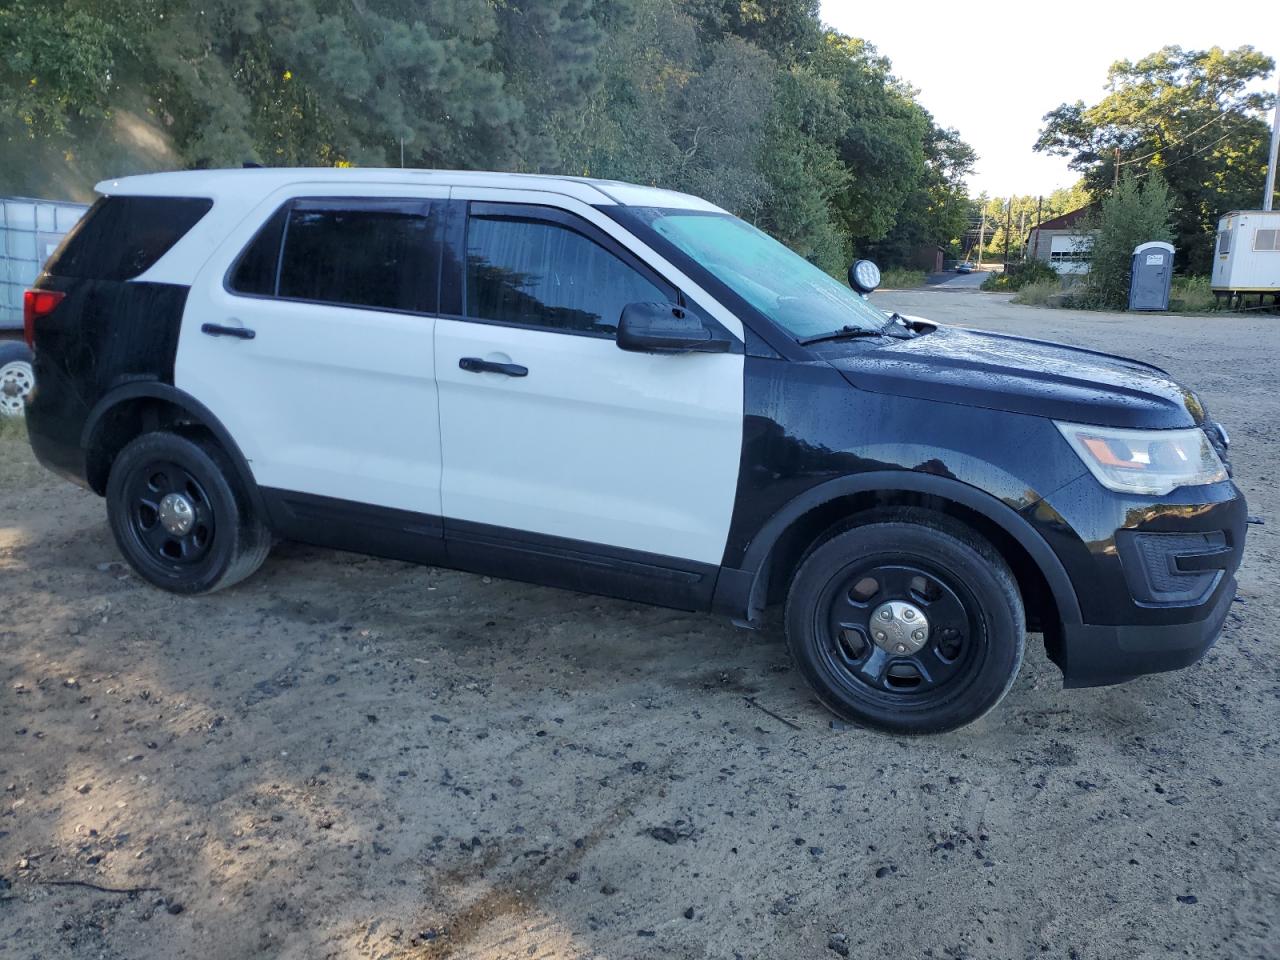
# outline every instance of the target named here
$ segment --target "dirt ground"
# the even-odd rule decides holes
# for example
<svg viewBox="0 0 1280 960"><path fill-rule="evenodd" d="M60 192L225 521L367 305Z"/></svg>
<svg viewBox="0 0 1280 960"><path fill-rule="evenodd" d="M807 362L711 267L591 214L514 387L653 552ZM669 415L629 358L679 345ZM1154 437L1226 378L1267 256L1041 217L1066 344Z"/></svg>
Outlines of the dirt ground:
<svg viewBox="0 0 1280 960"><path fill-rule="evenodd" d="M1277 645L1280 509L1280 318L1147 318L1018 308L997 294L923 291L881 294L881 302L913 314L1080 343L1153 360L1194 386L1231 431L1237 476L1255 516L1234 611L1219 646L1197 667L1112 688L1064 692L1036 636L1012 694L983 722L944 737L905 739L834 726L791 669L777 629L748 633L719 619L285 544L247 584L207 599L177 599L144 585L119 562L99 500L43 473L18 438L0 439L0 958L178 958L779 958L1280 957L1280 670Z"/></svg>

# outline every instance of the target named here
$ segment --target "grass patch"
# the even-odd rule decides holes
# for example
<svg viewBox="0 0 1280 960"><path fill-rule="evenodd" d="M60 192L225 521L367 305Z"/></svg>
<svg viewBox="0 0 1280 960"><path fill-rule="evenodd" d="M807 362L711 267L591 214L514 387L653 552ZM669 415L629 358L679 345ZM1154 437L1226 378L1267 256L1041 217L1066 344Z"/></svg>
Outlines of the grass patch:
<svg viewBox="0 0 1280 960"><path fill-rule="evenodd" d="M1210 288L1210 279L1206 277L1174 277L1170 296L1171 308L1182 312L1195 313L1211 312L1217 309L1217 301Z"/></svg>
<svg viewBox="0 0 1280 960"><path fill-rule="evenodd" d="M1012 299L1013 303L1026 305L1043 306L1049 305L1056 306L1063 305L1061 300L1050 305L1050 299L1062 293L1062 285L1060 281L1056 280L1044 280L1028 284L1020 288Z"/></svg>
<svg viewBox="0 0 1280 960"><path fill-rule="evenodd" d="M881 289L909 289L924 286L926 278L926 271L901 268L890 268L882 272Z"/></svg>
<svg viewBox="0 0 1280 960"><path fill-rule="evenodd" d="M0 442L12 443L17 442L25 443L27 439L25 417L16 417L0 416Z"/></svg>

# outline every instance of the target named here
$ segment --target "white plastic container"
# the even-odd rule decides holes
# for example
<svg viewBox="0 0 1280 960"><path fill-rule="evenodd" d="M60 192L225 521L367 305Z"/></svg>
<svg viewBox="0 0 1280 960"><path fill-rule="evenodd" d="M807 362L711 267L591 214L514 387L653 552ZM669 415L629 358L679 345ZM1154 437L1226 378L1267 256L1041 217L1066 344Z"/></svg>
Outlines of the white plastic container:
<svg viewBox="0 0 1280 960"><path fill-rule="evenodd" d="M21 329L23 292L33 283L44 262L88 208L86 204L25 198L0 198L0 330Z"/></svg>

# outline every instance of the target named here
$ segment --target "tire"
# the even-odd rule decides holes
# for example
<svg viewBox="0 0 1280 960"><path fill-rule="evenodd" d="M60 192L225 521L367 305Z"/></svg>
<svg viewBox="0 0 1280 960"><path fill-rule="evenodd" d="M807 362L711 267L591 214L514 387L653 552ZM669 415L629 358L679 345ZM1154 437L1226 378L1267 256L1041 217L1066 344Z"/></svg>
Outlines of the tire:
<svg viewBox="0 0 1280 960"><path fill-rule="evenodd" d="M822 703L843 720L895 733L922 734L950 731L979 719L998 704L1012 686L1023 660L1026 616L1014 576L994 547L960 523L924 512L911 512L848 530L819 545L800 565L790 587L785 612L786 639L794 660Z"/></svg>
<svg viewBox="0 0 1280 960"><path fill-rule="evenodd" d="M20 417L24 415L26 400L34 387L34 376L31 352L23 342L0 341L0 417Z"/></svg>
<svg viewBox="0 0 1280 960"><path fill-rule="evenodd" d="M118 454L110 470L106 494L109 523L120 551L140 576L160 588L182 594L210 593L231 586L258 570L272 546L270 533L255 513L225 453L210 439L156 431L135 438Z"/></svg>

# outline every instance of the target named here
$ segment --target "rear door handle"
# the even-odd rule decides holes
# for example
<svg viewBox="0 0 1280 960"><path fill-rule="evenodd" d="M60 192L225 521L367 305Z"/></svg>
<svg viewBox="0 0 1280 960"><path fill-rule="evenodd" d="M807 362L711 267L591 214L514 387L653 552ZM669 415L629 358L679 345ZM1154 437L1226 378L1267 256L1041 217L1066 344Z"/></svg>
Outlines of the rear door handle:
<svg viewBox="0 0 1280 960"><path fill-rule="evenodd" d="M256 335L254 330L240 326L233 326L210 323L204 323L201 327L201 332L214 337L229 336L246 340L254 339Z"/></svg>
<svg viewBox="0 0 1280 960"><path fill-rule="evenodd" d="M459 360L459 368L472 373L490 372L499 373L511 377L524 377L528 375L528 368L519 364L490 361L475 357L464 357Z"/></svg>

